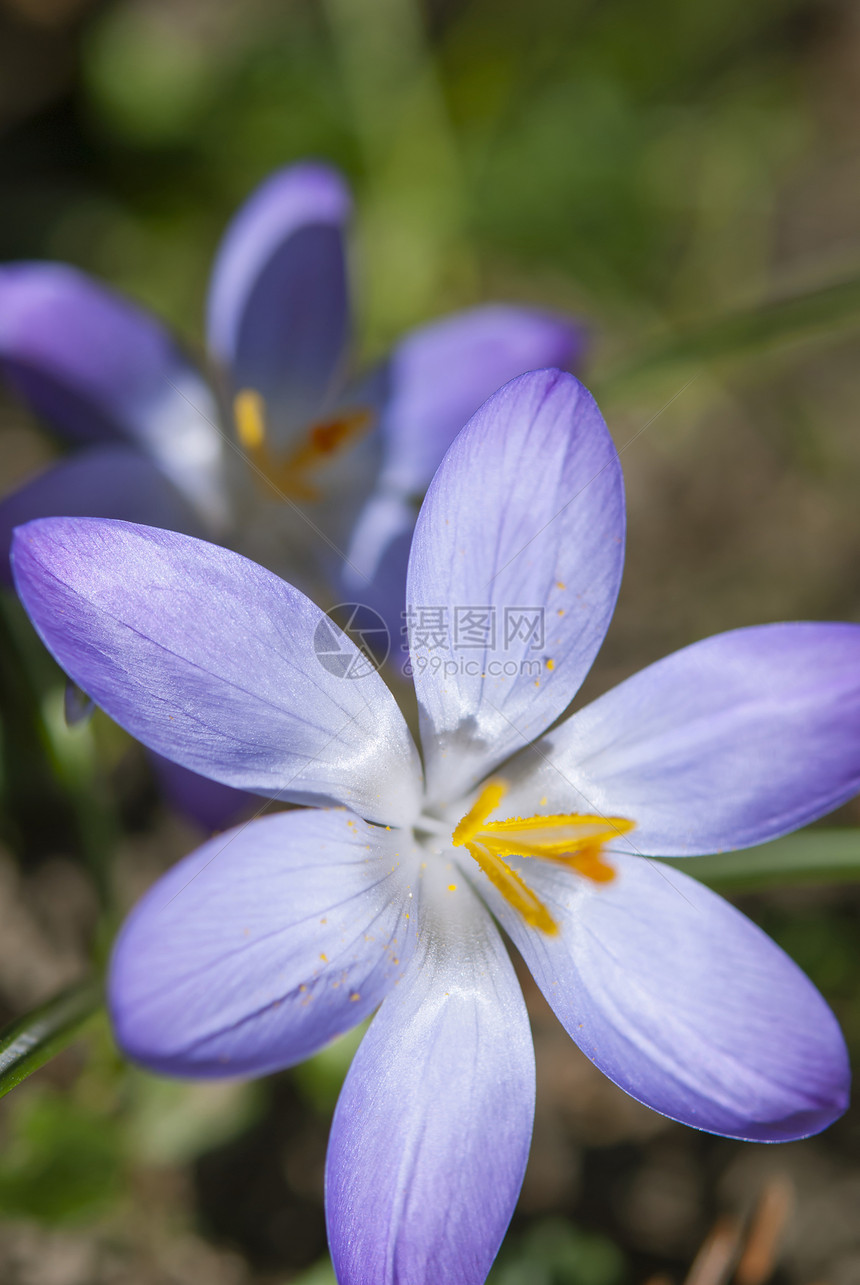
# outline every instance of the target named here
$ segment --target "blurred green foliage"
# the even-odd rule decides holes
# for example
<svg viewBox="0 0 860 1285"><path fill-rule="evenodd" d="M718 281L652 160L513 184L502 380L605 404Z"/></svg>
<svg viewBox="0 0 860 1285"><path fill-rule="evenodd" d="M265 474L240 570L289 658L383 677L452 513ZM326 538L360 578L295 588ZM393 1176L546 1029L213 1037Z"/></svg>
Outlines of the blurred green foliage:
<svg viewBox="0 0 860 1285"><path fill-rule="evenodd" d="M13 1116L11 1134L0 1157L0 1213L7 1216L26 1215L52 1223L93 1218L106 1210L118 1195L122 1173L122 1136L116 1122L105 1112L46 1089L22 1098Z"/></svg>
<svg viewBox="0 0 860 1285"><path fill-rule="evenodd" d="M448 3L423 12L412 0L271 3L167 6L130 0L95 13L83 30L80 86L82 123L99 171L63 195L38 249L82 262L127 287L196 335L207 263L223 222L256 181L274 167L299 156L320 154L346 167L359 192L363 338L371 348L389 340L404 324L482 295L496 278L521 295L554 293L559 304L580 303L591 316L638 330L758 301L770 288L775 208L780 185L815 139L798 56L819 7L799 0L757 0L702 9L671 0L560 3L556 0Z"/></svg>
<svg viewBox="0 0 860 1285"><path fill-rule="evenodd" d="M585 1231L573 1224L557 1219L547 1219L536 1224L525 1234L503 1250L488 1280L488 1285L617 1285L627 1277L627 1270L623 1254L607 1237Z"/></svg>

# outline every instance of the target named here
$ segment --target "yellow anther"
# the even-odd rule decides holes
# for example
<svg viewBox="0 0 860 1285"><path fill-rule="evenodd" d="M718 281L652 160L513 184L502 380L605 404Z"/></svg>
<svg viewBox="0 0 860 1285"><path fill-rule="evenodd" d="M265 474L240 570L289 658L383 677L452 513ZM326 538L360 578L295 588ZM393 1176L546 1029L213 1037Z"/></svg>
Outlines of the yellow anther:
<svg viewBox="0 0 860 1285"><path fill-rule="evenodd" d="M507 786L502 781L494 781L487 784L470 810L460 821L454 831L452 838L455 846L465 846L481 828L486 819L499 804L507 791Z"/></svg>
<svg viewBox="0 0 860 1285"><path fill-rule="evenodd" d="M551 860L565 865L593 882L606 883L615 879L615 869L602 858L602 849L605 843L632 830L635 823L625 818L583 814L561 814L491 821L486 820L506 795L507 787L502 781L491 781L484 788L476 801L454 830L451 840L455 846L464 846L511 905L520 912L529 924L549 933L557 932L557 926L545 906L503 858L510 856Z"/></svg>
<svg viewBox="0 0 860 1285"><path fill-rule="evenodd" d="M311 500L319 498L318 490L308 476L322 467L334 457L353 445L372 423L372 413L365 409L345 410L332 418L312 424L303 438L291 452L280 455L271 450L267 439L265 402L260 393L251 388L240 390L234 399L233 407L237 438L249 457L261 481L273 485L275 489L290 497Z"/></svg>
<svg viewBox="0 0 860 1285"><path fill-rule="evenodd" d="M630 832L634 827L634 823L624 818L592 815L570 814L521 818L517 817L502 821L482 823L475 837L500 853L565 861L585 851L596 852L605 842Z"/></svg>
<svg viewBox="0 0 860 1285"><path fill-rule="evenodd" d="M265 424L265 404L261 395L254 389L244 389L237 394L234 400L234 415L238 440L245 450L251 453L256 453L263 447L266 435Z"/></svg>
<svg viewBox="0 0 860 1285"><path fill-rule="evenodd" d="M530 926L537 928L548 935L557 935L558 925L542 902L515 871L495 853L483 844L468 842L465 847L490 880L514 909L518 911Z"/></svg>

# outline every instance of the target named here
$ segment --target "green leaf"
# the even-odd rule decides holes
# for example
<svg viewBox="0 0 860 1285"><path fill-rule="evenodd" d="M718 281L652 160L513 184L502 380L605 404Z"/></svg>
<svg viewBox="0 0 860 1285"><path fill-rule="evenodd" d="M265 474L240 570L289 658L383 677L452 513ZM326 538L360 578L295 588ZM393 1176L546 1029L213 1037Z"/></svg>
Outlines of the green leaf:
<svg viewBox="0 0 860 1285"><path fill-rule="evenodd" d="M100 982L89 980L65 991L8 1025L0 1034L0 1098L53 1057L75 1038L83 1024L98 1010L102 1002L102 988Z"/></svg>
<svg viewBox="0 0 860 1285"><path fill-rule="evenodd" d="M860 829L812 828L751 849L699 857L663 859L669 864L720 890L753 890L780 884L860 880Z"/></svg>

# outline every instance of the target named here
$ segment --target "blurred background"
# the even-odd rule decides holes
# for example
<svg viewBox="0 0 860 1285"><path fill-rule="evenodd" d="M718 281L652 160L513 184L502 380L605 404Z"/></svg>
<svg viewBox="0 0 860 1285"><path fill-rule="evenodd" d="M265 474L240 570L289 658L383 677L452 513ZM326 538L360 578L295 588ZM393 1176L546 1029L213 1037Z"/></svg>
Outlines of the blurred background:
<svg viewBox="0 0 860 1285"><path fill-rule="evenodd" d="M586 698L674 648L714 631L776 619L860 619L860 6L845 0L423 0L0 0L0 259L61 258L85 268L154 309L199 349L207 273L229 214L271 168L312 155L342 166L358 196L352 260L362 355L376 357L407 325L490 298L575 312L591 332L585 379L598 395L624 463L629 499L629 554L618 612ZM322 1168L330 1113L355 1041L336 1046L303 1067L256 1084L181 1085L124 1066L97 1016L79 1038L0 1103L0 1280L6 1285L331 1285L322 1214ZM492 1278L494 1285L719 1285L860 1284L860 1118L855 1111L819 1139L772 1149L709 1138L666 1121L617 1092L578 1053L530 988L539 1070L535 1142L520 1205ZM160 802L141 751L101 715L73 730L64 724L62 679L5 593L0 654L0 1021L12 1020L83 976L104 957L121 914L161 871L202 838ZM835 1007L855 1056L860 1052L860 892L822 876L768 888L720 884L797 959ZM56 448L5 392L0 403L0 491L40 469ZM856 803L827 823L860 825Z"/></svg>

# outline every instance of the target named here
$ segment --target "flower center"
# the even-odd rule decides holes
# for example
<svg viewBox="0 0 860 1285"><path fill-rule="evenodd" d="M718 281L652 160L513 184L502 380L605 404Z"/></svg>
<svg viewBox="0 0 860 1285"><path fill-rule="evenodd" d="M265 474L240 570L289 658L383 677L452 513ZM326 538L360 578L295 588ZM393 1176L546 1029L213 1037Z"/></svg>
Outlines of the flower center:
<svg viewBox="0 0 860 1285"><path fill-rule="evenodd" d="M335 456L354 444L367 430L373 420L371 411L364 408L345 409L331 418L313 423L295 448L280 455L271 449L267 440L265 402L260 393L253 389L243 389L235 397L233 407L237 438L258 472L285 494L297 499L314 500L319 499L319 491L310 476Z"/></svg>
<svg viewBox="0 0 860 1285"><path fill-rule="evenodd" d="M506 783L492 780L486 785L473 805L453 831L452 841L455 846L464 846L494 885L529 924L550 935L558 933L558 925L542 902L503 858L509 856L546 859L561 863L596 883L611 882L615 877L615 870L602 857L602 847L607 841L633 830L635 823L624 818L577 814L517 817L501 821L488 821L487 817L496 809L507 791Z"/></svg>

